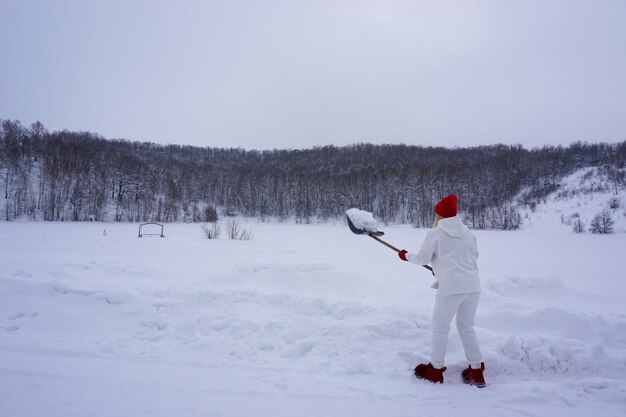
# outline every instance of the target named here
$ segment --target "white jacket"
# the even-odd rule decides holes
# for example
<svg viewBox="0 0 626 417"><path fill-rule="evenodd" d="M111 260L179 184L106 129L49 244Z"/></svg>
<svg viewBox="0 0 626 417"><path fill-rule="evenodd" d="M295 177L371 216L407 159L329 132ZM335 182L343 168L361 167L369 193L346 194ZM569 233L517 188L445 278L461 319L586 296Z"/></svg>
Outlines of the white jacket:
<svg viewBox="0 0 626 417"><path fill-rule="evenodd" d="M438 295L446 295L481 292L479 272L477 264L478 252L476 239L473 233L463 224L458 216L440 219L437 226L429 231L418 253L408 253L407 258L410 262L420 265L431 264L438 280L432 287L438 289Z"/></svg>

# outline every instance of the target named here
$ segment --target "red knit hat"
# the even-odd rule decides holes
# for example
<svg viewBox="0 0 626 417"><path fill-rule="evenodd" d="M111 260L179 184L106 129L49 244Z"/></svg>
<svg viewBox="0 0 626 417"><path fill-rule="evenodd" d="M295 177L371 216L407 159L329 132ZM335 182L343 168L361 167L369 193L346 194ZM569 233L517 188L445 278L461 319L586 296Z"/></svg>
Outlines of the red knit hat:
<svg viewBox="0 0 626 417"><path fill-rule="evenodd" d="M458 199L455 194L451 194L444 198L436 204L434 209L435 213L439 215L444 218L453 217L457 215L457 205Z"/></svg>

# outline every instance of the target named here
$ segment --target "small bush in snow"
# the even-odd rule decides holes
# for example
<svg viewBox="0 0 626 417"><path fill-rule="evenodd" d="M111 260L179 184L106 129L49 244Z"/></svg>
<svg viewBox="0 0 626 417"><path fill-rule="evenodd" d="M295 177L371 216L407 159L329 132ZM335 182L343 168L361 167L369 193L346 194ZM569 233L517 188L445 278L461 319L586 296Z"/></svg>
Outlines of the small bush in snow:
<svg viewBox="0 0 626 417"><path fill-rule="evenodd" d="M609 207L612 209L616 209L620 208L621 204L620 200L616 197L614 197L609 200Z"/></svg>
<svg viewBox="0 0 626 417"><path fill-rule="evenodd" d="M221 233L221 226L217 223L213 223L210 225L207 223L203 223L201 226L202 231L204 235L207 239L218 239Z"/></svg>
<svg viewBox="0 0 626 417"><path fill-rule="evenodd" d="M599 233L601 234L612 233L613 231L614 222L611 216L611 213L607 210L603 210L594 217L590 224L590 231L593 233Z"/></svg>
<svg viewBox="0 0 626 417"><path fill-rule="evenodd" d="M252 239L252 234L250 230L243 228L238 221L233 219L226 224L226 228L227 236L232 240L243 240L247 241Z"/></svg>
<svg viewBox="0 0 626 417"><path fill-rule="evenodd" d="M573 231L576 233L580 233L584 232L585 228L585 223L578 217L573 220L572 225Z"/></svg>

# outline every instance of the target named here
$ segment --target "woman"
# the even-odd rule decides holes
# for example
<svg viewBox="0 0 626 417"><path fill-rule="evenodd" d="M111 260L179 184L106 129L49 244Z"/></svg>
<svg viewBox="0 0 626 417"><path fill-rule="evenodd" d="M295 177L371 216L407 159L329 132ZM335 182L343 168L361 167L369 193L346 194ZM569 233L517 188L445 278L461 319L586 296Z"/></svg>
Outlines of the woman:
<svg viewBox="0 0 626 417"><path fill-rule="evenodd" d="M476 238L462 222L457 214L457 197L453 193L436 204L434 210L436 215L433 229L429 231L419 251L413 254L403 250L398 254L401 259L420 265L431 263L437 280L433 287L438 289L432 320L431 362L427 364L419 364L415 369L416 378L429 380L434 383L443 383L443 373L446 369L444 361L451 320L456 315L457 328L462 341L469 366L462 373L463 382L483 388L486 384L483 375L484 365L474 329L474 320L479 300L481 288L477 260L478 254Z"/></svg>

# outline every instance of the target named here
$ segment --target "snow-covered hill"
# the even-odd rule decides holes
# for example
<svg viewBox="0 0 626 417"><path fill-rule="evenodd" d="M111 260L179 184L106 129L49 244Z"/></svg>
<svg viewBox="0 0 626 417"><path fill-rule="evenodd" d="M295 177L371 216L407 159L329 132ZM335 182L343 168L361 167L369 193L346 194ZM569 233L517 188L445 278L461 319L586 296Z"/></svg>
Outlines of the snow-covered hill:
<svg viewBox="0 0 626 417"><path fill-rule="evenodd" d="M579 218L584 226L584 233L590 233L589 227L594 217L603 211L607 211L614 223L614 232L626 232L626 188L622 185L617 185L603 173L601 168L595 167L588 167L579 170L561 180L557 190L548 196L545 202L539 205L533 210L527 209L523 215L525 225L545 230L550 229L573 231L573 223Z"/></svg>
<svg viewBox="0 0 626 417"><path fill-rule="evenodd" d="M429 272L398 260L396 254L371 239L350 233L345 225L301 225L249 223L255 235L252 241L205 240L198 224L165 225L166 238L137 238L136 224L2 222L0 226L0 411L1 417L165 416L408 416L589 416L618 417L626 410L626 291L624 282L626 234L574 234L566 228L552 231L535 226L513 232L477 231L483 288L476 327L487 366L488 387L481 390L461 384L460 373L465 365L462 348L454 327L451 333L444 385L435 385L414 379L412 367L428 358L430 319L435 297ZM427 230L397 225L385 229L387 241L410 250L417 248Z"/></svg>

